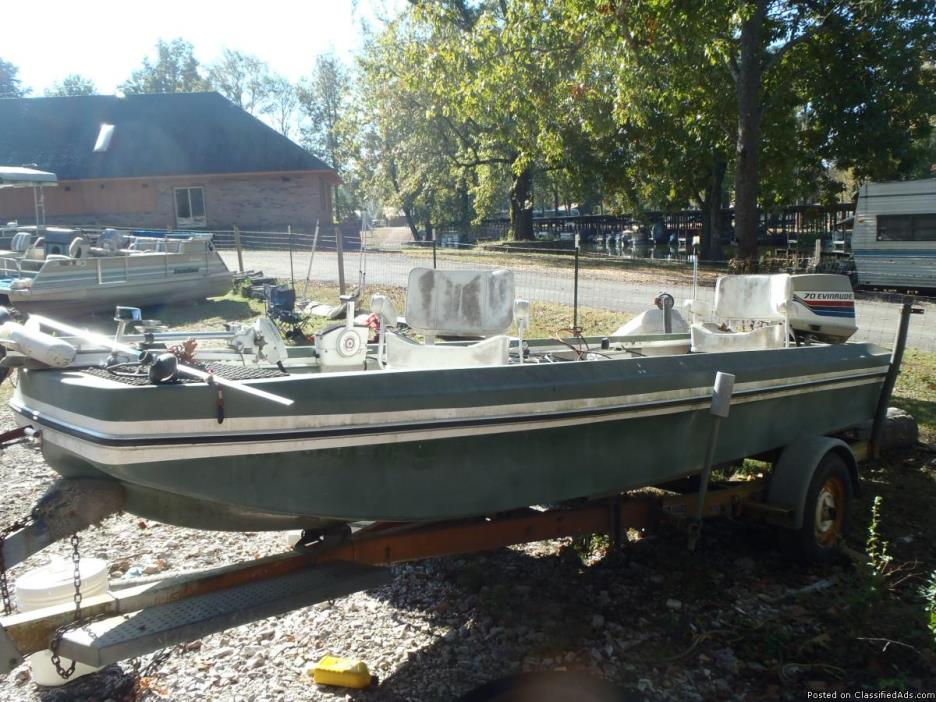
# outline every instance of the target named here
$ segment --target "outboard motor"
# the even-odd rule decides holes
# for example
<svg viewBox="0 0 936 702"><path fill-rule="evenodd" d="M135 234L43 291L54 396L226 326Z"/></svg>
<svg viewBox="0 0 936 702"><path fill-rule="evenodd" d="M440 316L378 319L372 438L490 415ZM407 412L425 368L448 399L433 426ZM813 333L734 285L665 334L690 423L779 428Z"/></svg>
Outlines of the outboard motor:
<svg viewBox="0 0 936 702"><path fill-rule="evenodd" d="M789 318L791 328L798 342L810 340L833 344L843 343L857 331L854 293L848 276L835 274L801 274L792 276L793 298L793 305Z"/></svg>

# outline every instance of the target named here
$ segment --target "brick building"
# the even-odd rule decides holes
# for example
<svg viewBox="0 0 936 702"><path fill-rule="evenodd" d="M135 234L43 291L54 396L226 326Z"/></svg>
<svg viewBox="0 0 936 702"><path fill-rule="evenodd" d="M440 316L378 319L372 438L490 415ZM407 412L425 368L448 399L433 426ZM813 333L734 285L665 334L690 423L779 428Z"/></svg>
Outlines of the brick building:
<svg viewBox="0 0 936 702"><path fill-rule="evenodd" d="M0 99L0 165L29 165L58 174L59 187L46 189L47 224L102 225L170 229L230 229L282 231L288 226L310 232L318 219L323 225L333 221L333 189L338 179L335 170L293 142L216 93ZM0 190L0 223L17 219L21 225L33 223L34 211L31 190Z"/></svg>

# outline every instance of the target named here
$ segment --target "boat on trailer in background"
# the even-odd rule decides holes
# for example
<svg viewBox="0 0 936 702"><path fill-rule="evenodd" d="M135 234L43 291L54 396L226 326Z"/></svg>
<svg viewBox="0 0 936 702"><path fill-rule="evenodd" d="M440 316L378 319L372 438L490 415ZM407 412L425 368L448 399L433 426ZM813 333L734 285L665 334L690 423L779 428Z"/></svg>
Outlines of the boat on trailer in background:
<svg viewBox="0 0 936 702"><path fill-rule="evenodd" d="M106 338L36 314L24 325L9 321L0 326L0 343L9 350L2 364L20 368L11 406L24 430L39 439L46 462L62 476L35 512L42 518L2 544L7 565L117 510L192 528L241 531L303 529L300 552L240 568L239 588L264 577L310 577L318 590L211 618L184 630L165 626L156 634L148 614L134 624L115 620L86 641L78 632L58 639L68 656L95 664L243 622L343 592L338 577L321 567L326 560L372 565L571 533L619 529L647 518L626 492L653 486L686 494L662 509L691 521L746 505L745 510L786 528L805 554L827 559L844 528L849 498L858 489L857 462L848 442L858 427L879 416L897 371L890 352L868 343L822 343L820 333L797 335L790 330L797 303L790 275L732 276L719 279L712 309L692 308L690 333L656 333L587 338L527 339L530 305L515 298L511 272L414 269L410 275L405 313L406 331L397 326L398 312L387 298L375 295L370 306L379 323L376 341L369 340L369 327L355 325L351 297L346 322L316 334L315 347L288 349L270 322L231 326L219 337L225 345L217 350L165 347L191 335L150 330ZM87 614L163 606L193 595L211 597L237 579L228 572L165 587L151 597L105 604ZM709 488L712 465L734 465L753 455L774 464L770 478ZM37 644L13 624L3 629L11 661ZM356 590L371 571L351 570L346 574ZM673 305L661 304L664 321Z"/></svg>

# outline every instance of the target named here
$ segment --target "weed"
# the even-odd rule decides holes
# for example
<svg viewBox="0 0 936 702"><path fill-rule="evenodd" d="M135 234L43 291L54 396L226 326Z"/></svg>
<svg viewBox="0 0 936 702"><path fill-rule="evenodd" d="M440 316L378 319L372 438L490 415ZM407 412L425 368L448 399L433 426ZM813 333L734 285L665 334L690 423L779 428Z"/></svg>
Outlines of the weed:
<svg viewBox="0 0 936 702"><path fill-rule="evenodd" d="M867 562L868 572L870 576L870 590L873 595L879 595L885 588L887 578L892 568L893 557L889 553L889 542L882 538L880 531L881 523L880 512L883 498L879 495L874 498L872 509L872 516L868 531L868 537L866 545Z"/></svg>
<svg viewBox="0 0 936 702"><path fill-rule="evenodd" d="M921 593L924 599L927 618L927 624L932 636L932 644L934 649L936 649L936 570L934 570L931 575L926 585L922 588Z"/></svg>
<svg viewBox="0 0 936 702"><path fill-rule="evenodd" d="M584 565L588 565L604 557L611 548L611 540L609 536L604 534L591 534L574 539L572 545L574 550Z"/></svg>

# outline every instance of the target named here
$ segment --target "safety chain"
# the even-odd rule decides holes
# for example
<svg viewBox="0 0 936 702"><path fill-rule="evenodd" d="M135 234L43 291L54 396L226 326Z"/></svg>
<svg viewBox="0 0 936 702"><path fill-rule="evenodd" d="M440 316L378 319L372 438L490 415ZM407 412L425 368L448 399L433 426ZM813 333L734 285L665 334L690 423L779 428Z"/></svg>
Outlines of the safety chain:
<svg viewBox="0 0 936 702"><path fill-rule="evenodd" d="M158 668L176 651L184 651L183 645L176 645L176 646L163 649L154 655L145 666L142 663L143 658L139 657L131 659L131 666L134 678L134 687L130 699L134 701L142 699L146 692L147 684L147 680L154 672Z"/></svg>
<svg viewBox="0 0 936 702"><path fill-rule="evenodd" d="M76 533L71 536L73 571L74 595L75 609L74 622L62 626L57 629L51 643L51 660L58 675L64 679L68 679L75 671L77 663L74 659L67 669L62 666L58 650L62 639L68 628L75 622L81 621L81 604L82 600L81 587L80 560L79 546L80 542L79 535Z"/></svg>
<svg viewBox="0 0 936 702"><path fill-rule="evenodd" d="M5 616L12 614L13 610L6 570L3 546L9 535L30 525L34 520L34 516L32 513L14 522L0 532L0 597L2 601Z"/></svg>

